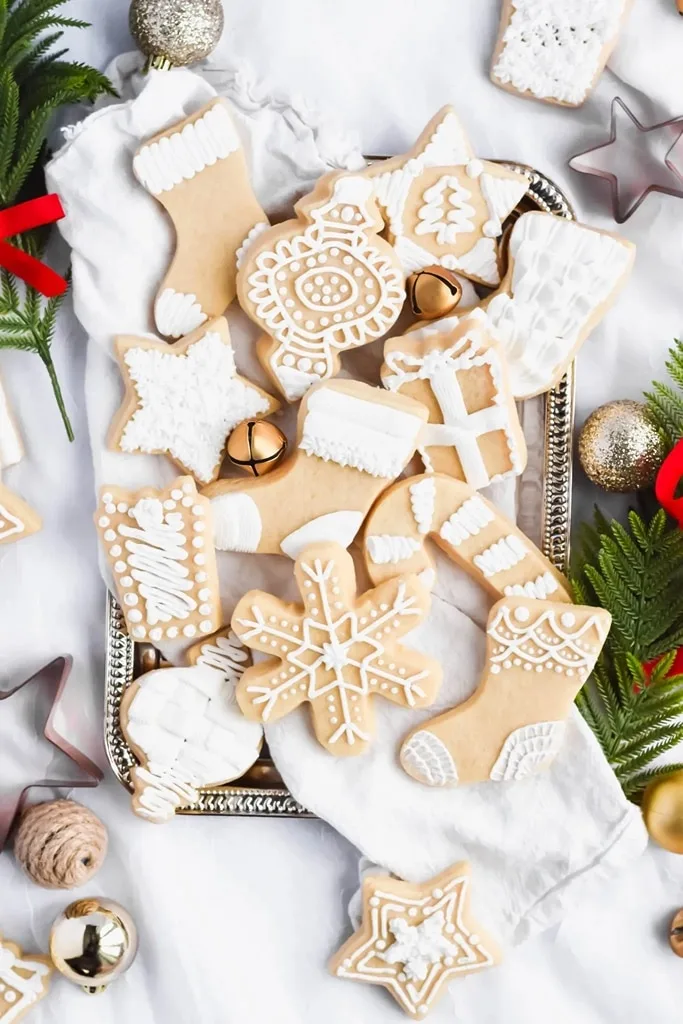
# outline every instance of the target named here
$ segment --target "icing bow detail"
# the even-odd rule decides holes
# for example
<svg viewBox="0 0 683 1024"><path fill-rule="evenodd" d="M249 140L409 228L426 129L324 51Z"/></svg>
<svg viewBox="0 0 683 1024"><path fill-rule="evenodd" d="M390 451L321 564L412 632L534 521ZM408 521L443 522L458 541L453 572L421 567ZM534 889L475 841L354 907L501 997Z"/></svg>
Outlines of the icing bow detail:
<svg viewBox="0 0 683 1024"><path fill-rule="evenodd" d="M22 280L28 285L48 298L60 296L67 290L67 281L40 260L5 240L30 230L53 223L63 218L65 213L58 195L53 193L4 209L0 211L0 266Z"/></svg>

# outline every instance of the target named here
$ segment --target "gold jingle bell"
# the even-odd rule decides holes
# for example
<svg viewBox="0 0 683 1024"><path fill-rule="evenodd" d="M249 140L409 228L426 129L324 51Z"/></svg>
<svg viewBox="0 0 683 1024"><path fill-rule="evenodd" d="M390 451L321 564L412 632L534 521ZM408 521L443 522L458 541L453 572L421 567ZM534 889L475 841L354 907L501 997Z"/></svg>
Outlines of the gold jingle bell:
<svg viewBox="0 0 683 1024"><path fill-rule="evenodd" d="M683 854L683 769L655 780L645 790L641 807L645 824L651 838L669 852Z"/></svg>
<svg viewBox="0 0 683 1024"><path fill-rule="evenodd" d="M99 993L129 969L137 953L138 942L136 926L130 914L116 902L97 897L91 899L82 899L70 904L54 922L50 935L49 952L55 967L69 981L80 986L88 993Z"/></svg>
<svg viewBox="0 0 683 1024"><path fill-rule="evenodd" d="M421 319L430 320L444 317L458 305L462 296L462 287L455 274L440 266L435 265L426 268L410 275L406 282L407 296L413 313Z"/></svg>
<svg viewBox="0 0 683 1024"><path fill-rule="evenodd" d="M255 476L262 476L270 472L281 461L287 450L287 439L281 430L271 422L249 420L238 425L231 433L227 443L227 455L231 462L236 466Z"/></svg>

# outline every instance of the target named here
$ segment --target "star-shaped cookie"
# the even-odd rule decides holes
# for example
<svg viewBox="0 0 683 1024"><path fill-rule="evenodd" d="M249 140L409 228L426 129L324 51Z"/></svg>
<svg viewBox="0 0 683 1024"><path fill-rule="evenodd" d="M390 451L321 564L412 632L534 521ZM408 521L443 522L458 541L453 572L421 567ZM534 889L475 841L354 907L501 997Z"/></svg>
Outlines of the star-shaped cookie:
<svg viewBox="0 0 683 1024"><path fill-rule="evenodd" d="M338 977L362 981L385 987L408 1015L417 1020L423 1019L436 1003L450 980L496 965L501 957L495 942L474 923L469 907L471 874L469 862L459 862L432 879L420 885L402 881L391 876L369 876L364 879L362 891L363 913L361 925L329 962L330 972Z"/></svg>
<svg viewBox="0 0 683 1024"><path fill-rule="evenodd" d="M310 702L316 739L331 753L340 756L361 755L371 741L373 722L372 698L378 695L404 707L427 707L434 701L441 682L441 667L436 661L401 645L398 640L422 621L429 608L429 595L415 576L398 576L357 598L353 558L335 543L318 543L305 548L295 562L295 577L305 605L287 604L271 594L249 591L236 606L231 627L248 647L276 656L247 669L237 687L237 700L247 719L273 723L306 701Z"/></svg>
<svg viewBox="0 0 683 1024"><path fill-rule="evenodd" d="M40 530L42 522L38 514L16 495L0 483L0 545L12 542L28 536Z"/></svg>
<svg viewBox="0 0 683 1024"><path fill-rule="evenodd" d="M200 483L208 484L218 477L228 435L240 422L269 415L279 407L277 400L255 385L237 374L227 322L221 317L211 321L172 346L164 342L126 336L117 338L114 344L126 385L124 400L112 424L109 439L110 446L117 451L166 454Z"/></svg>
<svg viewBox="0 0 683 1024"><path fill-rule="evenodd" d="M47 994L53 968L49 957L37 954L22 955L22 950L20 946L0 936L0 1024L15 1024L40 1000Z"/></svg>

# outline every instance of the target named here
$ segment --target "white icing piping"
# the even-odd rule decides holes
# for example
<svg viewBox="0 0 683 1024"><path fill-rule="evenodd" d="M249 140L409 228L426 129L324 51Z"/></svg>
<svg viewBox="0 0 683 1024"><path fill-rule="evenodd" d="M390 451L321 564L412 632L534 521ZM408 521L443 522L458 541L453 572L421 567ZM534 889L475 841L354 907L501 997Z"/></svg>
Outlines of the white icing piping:
<svg viewBox="0 0 683 1024"><path fill-rule="evenodd" d="M505 596L525 596L541 600L546 599L557 590L559 585L556 579L550 571L547 571L541 575L537 576L535 580L531 580L521 583L505 586L504 591Z"/></svg>
<svg viewBox="0 0 683 1024"><path fill-rule="evenodd" d="M411 557L421 549L421 543L413 538L406 536L382 534L383 535L371 535L366 538L366 547L371 560L376 564L396 564Z"/></svg>
<svg viewBox="0 0 683 1024"><path fill-rule="evenodd" d="M0 540L4 540L13 535L23 533L26 528L24 523L10 512L4 506L0 505Z"/></svg>
<svg viewBox="0 0 683 1024"><path fill-rule="evenodd" d="M4 1024L11 1024L24 1014L26 1010L36 1002L43 992L43 979L50 973L47 965L39 961L32 961L18 958L12 951L2 945L0 940L0 982L20 993L20 998L11 1003L8 998L9 992L2 993L5 1008L0 1018ZM26 977L18 971L32 972L30 977Z"/></svg>
<svg viewBox="0 0 683 1024"><path fill-rule="evenodd" d="M434 734L427 729L419 730L402 746L400 754L401 764L410 776L429 786L444 786L456 784L459 780L455 763L446 745Z"/></svg>
<svg viewBox="0 0 683 1024"><path fill-rule="evenodd" d="M473 496L465 501L442 525L439 532L439 536L454 547L458 547L463 542L481 532L489 523L493 522L495 517L492 511L479 496Z"/></svg>
<svg viewBox="0 0 683 1024"><path fill-rule="evenodd" d="M566 730L566 723L562 721L552 721L535 723L515 729L506 739L498 757L490 772L490 780L497 781L520 780L538 772L548 766L561 749Z"/></svg>
<svg viewBox="0 0 683 1024"><path fill-rule="evenodd" d="M489 578L501 572L508 571L524 559L529 551L517 536L512 534L499 540L473 558L473 563L482 573L485 577Z"/></svg>
<svg viewBox="0 0 683 1024"><path fill-rule="evenodd" d="M409 490L412 513L418 528L418 532L422 535L426 535L430 532L435 508L436 492L435 480L426 478L410 486Z"/></svg>
<svg viewBox="0 0 683 1024"><path fill-rule="evenodd" d="M202 325L207 319L207 315L202 309L195 294L178 292L170 288L165 288L156 299L154 310L156 327L164 337L179 338L185 336Z"/></svg>
<svg viewBox="0 0 683 1024"><path fill-rule="evenodd" d="M178 807L196 804L199 796L196 779L193 775L174 766L158 765L150 761L146 767L138 766L133 770L135 777L144 785L137 793L138 815L156 821L167 821L173 817Z"/></svg>
<svg viewBox="0 0 683 1024"><path fill-rule="evenodd" d="M250 230L241 244L236 251L236 266L239 271L241 267L249 248L258 237L271 226L265 221L256 223Z"/></svg>

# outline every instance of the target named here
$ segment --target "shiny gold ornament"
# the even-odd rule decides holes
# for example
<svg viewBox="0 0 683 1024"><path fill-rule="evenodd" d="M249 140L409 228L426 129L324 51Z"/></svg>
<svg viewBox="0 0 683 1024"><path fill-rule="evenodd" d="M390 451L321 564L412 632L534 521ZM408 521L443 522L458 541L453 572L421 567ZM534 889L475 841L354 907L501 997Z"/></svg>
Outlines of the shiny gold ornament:
<svg viewBox="0 0 683 1024"><path fill-rule="evenodd" d="M683 908L677 912L672 921L669 934L670 944L673 951L677 956L683 958Z"/></svg>
<svg viewBox="0 0 683 1024"><path fill-rule="evenodd" d="M647 416L644 404L629 400L619 400L601 406L589 416L580 432L578 443L579 460L586 474L593 483L607 491L625 493L652 486L666 451L664 441Z"/></svg>
<svg viewBox="0 0 683 1024"><path fill-rule="evenodd" d="M426 268L409 276L406 283L406 291L412 312L421 319L430 320L445 316L454 310L462 296L462 288L455 274L445 268L434 265Z"/></svg>
<svg viewBox="0 0 683 1024"><path fill-rule="evenodd" d="M282 459L287 449L287 439L280 429L270 422L250 420L239 424L230 435L227 445L227 456L233 464L256 476L262 476L270 472Z"/></svg>
<svg viewBox="0 0 683 1024"><path fill-rule="evenodd" d="M651 838L669 852L683 854L683 769L656 780L649 785L645 791L641 807L645 824Z"/></svg>
<svg viewBox="0 0 683 1024"><path fill-rule="evenodd" d="M111 900L96 897L91 899L82 899L70 904L54 922L50 936L50 955L56 969L68 980L80 986L88 993L99 993L124 973L131 965L136 955L138 943L136 927L130 915L123 907Z"/></svg>
<svg viewBox="0 0 683 1024"><path fill-rule="evenodd" d="M152 68L162 69L193 64L203 59L216 47L223 31L224 17L221 0L132 0L129 12L130 31L147 60L145 70Z"/></svg>

